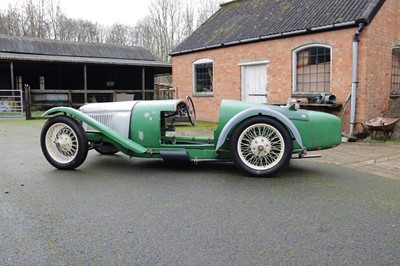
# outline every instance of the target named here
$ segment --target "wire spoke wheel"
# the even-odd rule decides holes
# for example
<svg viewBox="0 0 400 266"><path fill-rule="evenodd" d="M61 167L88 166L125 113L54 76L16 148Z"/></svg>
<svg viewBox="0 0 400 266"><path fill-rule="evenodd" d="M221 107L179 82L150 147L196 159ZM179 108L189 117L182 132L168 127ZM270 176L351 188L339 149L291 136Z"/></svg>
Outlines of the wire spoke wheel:
<svg viewBox="0 0 400 266"><path fill-rule="evenodd" d="M77 139L76 133L67 125L60 123L58 123L51 126L47 132L46 137L46 147L49 153L53 159L60 163L68 163L72 161L76 157L79 146Z"/></svg>
<svg viewBox="0 0 400 266"><path fill-rule="evenodd" d="M57 116L48 120L43 127L41 134L41 145L42 151L48 162L58 169L69 170L74 169L83 163L86 158L88 150L88 144L84 130L80 124L73 118L65 116Z"/></svg>
<svg viewBox="0 0 400 266"><path fill-rule="evenodd" d="M242 122L234 131L231 138L230 149L233 161L238 167L251 175L260 177L272 174L288 164L293 150L293 141L289 132L282 124L275 120L268 117L253 117Z"/></svg>
<svg viewBox="0 0 400 266"><path fill-rule="evenodd" d="M193 101L192 101L191 97L187 96L186 99L186 112L188 116L190 122L195 128L196 124L196 112Z"/></svg>
<svg viewBox="0 0 400 266"><path fill-rule="evenodd" d="M254 169L263 170L270 168L277 164L282 157L284 152L284 146L285 146L283 138L279 131L269 125L263 124L255 124L243 131L239 138L237 149L242 160L245 164Z"/></svg>

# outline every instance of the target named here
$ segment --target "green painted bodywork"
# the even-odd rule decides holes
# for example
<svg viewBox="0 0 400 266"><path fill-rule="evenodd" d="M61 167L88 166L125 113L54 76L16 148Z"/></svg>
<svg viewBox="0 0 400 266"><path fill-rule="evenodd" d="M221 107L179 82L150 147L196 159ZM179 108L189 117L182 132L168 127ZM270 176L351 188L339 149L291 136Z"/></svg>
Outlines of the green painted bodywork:
<svg viewBox="0 0 400 266"><path fill-rule="evenodd" d="M258 107L264 109L270 109L280 113L289 118L296 127L301 136L304 147L309 151L333 148L341 143L341 133L342 129L341 120L337 117L333 115L325 113L305 110L278 106L273 105L257 104L231 100L224 100L221 104L221 113L216 131L214 135L215 139L218 139L221 132L228 121L238 113L246 109ZM300 149L299 145L295 140L294 145L295 150ZM255 113L252 116L260 114Z"/></svg>
<svg viewBox="0 0 400 266"><path fill-rule="evenodd" d="M87 132L88 141L99 143L111 143L124 153L130 156L152 158L161 158L160 151L186 151L190 159L230 159L228 147L229 138L235 127L244 120L254 116L280 113L291 121L291 126L286 124L278 118L282 115L270 115L286 126L293 136L295 153L305 147L308 151L331 148L341 144L341 122L339 118L329 114L298 109L291 107L285 107L262 104L255 104L232 100L223 100L220 107L220 115L217 128L214 132L214 138L194 137L178 137L167 135L164 129L170 126L166 120L166 116L174 113L185 104L183 100L163 100L161 101L138 101L132 109L130 119L130 128L129 137L123 136L114 130L79 111L68 107L57 107L49 110L43 115L49 115L62 112L69 115L99 131L97 132ZM235 115L251 108L257 111L235 121ZM293 124L299 133L303 147L294 139ZM222 145L216 149L216 145L222 131L226 135L226 139L222 139ZM224 130L229 120L232 127Z"/></svg>
<svg viewBox="0 0 400 266"><path fill-rule="evenodd" d="M152 101L140 102L136 104L132 111L131 120L131 127L130 138L137 143L143 146L148 147L159 147L161 143L160 139L161 133L161 118L162 112L171 112L176 110L177 106L177 100L166 100L164 101Z"/></svg>

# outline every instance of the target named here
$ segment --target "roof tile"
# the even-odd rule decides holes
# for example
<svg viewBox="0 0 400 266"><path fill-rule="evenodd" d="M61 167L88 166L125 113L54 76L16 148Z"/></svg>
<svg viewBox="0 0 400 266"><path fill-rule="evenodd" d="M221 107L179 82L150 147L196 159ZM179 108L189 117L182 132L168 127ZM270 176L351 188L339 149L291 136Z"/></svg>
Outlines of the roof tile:
<svg viewBox="0 0 400 266"><path fill-rule="evenodd" d="M385 0L237 0L223 4L219 10L201 26L189 37L180 44L171 54L172 55L189 52L193 50L206 49L210 46L225 45L242 41L277 35L281 36L287 33L316 28L322 28L325 26L343 23L344 26L349 24L345 22L356 22L363 21L368 24L377 11L383 4Z"/></svg>

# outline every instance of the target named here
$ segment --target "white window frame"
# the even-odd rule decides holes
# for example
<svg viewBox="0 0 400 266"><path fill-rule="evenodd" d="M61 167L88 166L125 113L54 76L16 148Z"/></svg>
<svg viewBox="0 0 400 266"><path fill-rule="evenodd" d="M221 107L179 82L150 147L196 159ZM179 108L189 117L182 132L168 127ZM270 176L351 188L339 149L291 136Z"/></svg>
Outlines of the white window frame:
<svg viewBox="0 0 400 266"><path fill-rule="evenodd" d="M193 96L214 96L214 86L212 87L212 91L210 92L197 92L196 89L196 66L197 65L209 63L212 63L213 66L212 84L214 84L214 60L208 58L204 58L202 59L196 60L192 65L192 71L193 75L192 76Z"/></svg>
<svg viewBox="0 0 400 266"><path fill-rule="evenodd" d="M316 43L315 44L311 44L302 46L293 50L292 55L292 93L301 95L302 94L318 94L323 92L301 92L297 91L297 53L305 49L316 47L321 47L330 49L330 60L331 58L330 65L330 85L329 92L333 91L332 90L332 63L333 61L332 46L324 44L320 44Z"/></svg>
<svg viewBox="0 0 400 266"><path fill-rule="evenodd" d="M399 85L399 67L398 63L395 65L393 65L393 59L395 51L399 51L400 53L400 46L397 46L392 49L392 54L391 73L390 91L390 95L392 96L396 96L400 94ZM399 59L398 57L397 60ZM394 73L395 72L397 73Z"/></svg>

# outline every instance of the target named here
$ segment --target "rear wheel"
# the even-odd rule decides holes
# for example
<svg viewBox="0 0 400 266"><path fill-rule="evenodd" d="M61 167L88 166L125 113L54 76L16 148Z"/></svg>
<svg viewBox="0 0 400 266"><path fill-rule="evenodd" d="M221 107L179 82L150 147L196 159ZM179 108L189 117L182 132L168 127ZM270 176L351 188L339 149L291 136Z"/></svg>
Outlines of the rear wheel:
<svg viewBox="0 0 400 266"><path fill-rule="evenodd" d="M271 118L257 116L246 120L237 126L232 135L230 142L230 148L232 160L237 167L242 170L253 176L262 177L273 174L288 164L291 158L293 150L293 141L289 132L281 123Z"/></svg>
<svg viewBox="0 0 400 266"><path fill-rule="evenodd" d="M74 118L66 116L56 116L48 120L42 128L40 142L41 140L41 148L44 155L48 162L55 167L62 170L71 170L77 168L83 163L87 156L88 150L88 144L85 132L82 126Z"/></svg>

